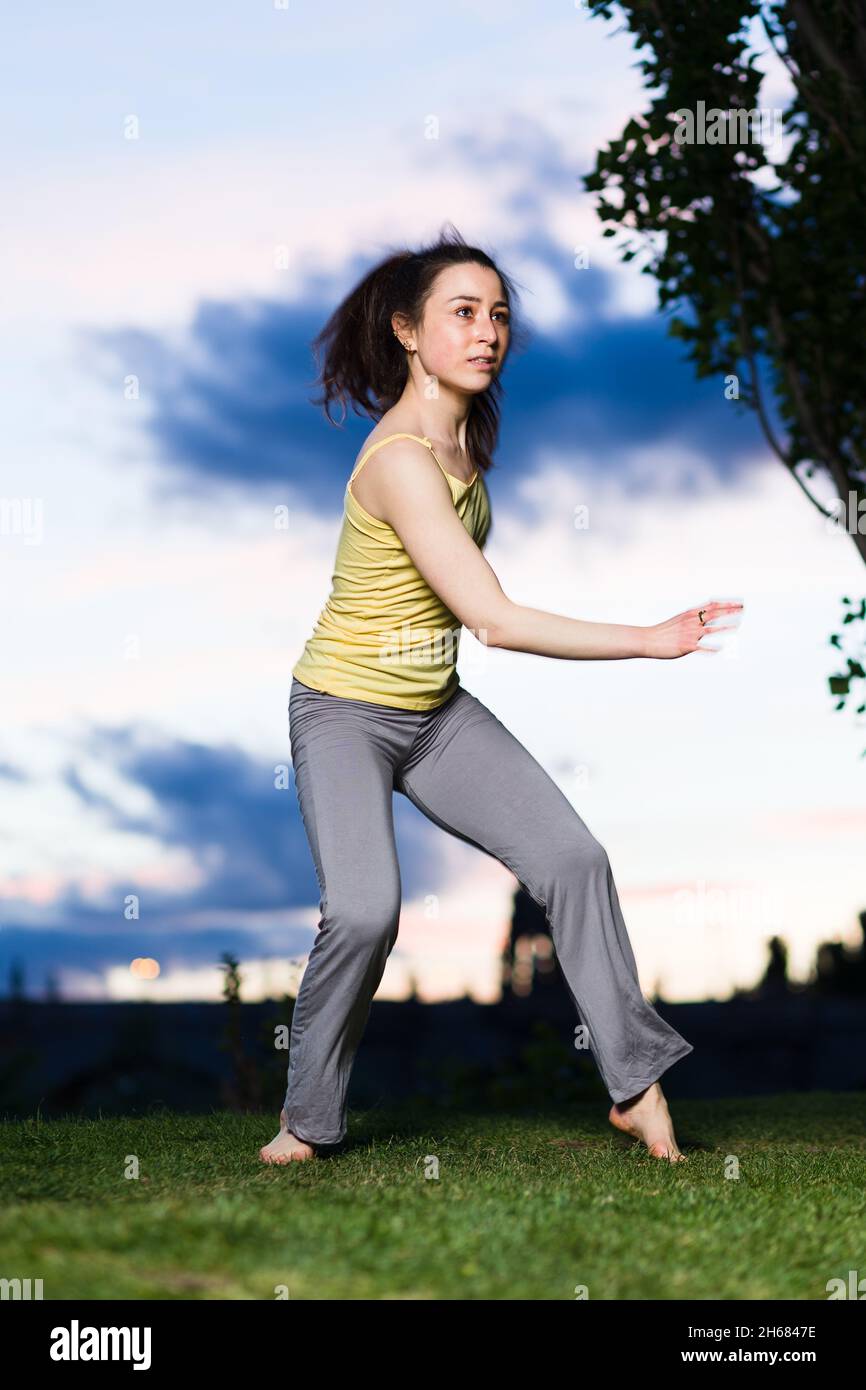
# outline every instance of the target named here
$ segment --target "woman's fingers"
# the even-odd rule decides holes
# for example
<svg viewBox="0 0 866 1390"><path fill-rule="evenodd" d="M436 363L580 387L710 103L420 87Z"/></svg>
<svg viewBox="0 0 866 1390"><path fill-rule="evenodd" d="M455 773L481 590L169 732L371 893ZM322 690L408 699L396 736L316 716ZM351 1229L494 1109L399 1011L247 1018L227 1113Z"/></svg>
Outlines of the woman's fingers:
<svg viewBox="0 0 866 1390"><path fill-rule="evenodd" d="M693 610L697 613L702 612L711 612L719 614L737 611L741 611L743 607L743 603L735 602L724 603L720 601L711 601Z"/></svg>
<svg viewBox="0 0 866 1390"><path fill-rule="evenodd" d="M734 624L709 627L705 627L704 632L693 650L714 653L721 651L723 648L718 645L712 646L703 644L703 636L706 635L719 633L728 630L734 630L737 625Z"/></svg>

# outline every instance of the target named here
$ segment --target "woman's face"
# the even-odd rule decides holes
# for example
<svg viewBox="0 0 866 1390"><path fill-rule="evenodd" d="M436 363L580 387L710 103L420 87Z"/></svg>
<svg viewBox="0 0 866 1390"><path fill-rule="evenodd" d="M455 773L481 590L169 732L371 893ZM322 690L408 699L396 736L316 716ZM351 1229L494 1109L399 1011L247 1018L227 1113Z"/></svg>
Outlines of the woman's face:
<svg viewBox="0 0 866 1390"><path fill-rule="evenodd" d="M405 342L414 343L422 372L459 391L477 393L483 391L501 370L510 340L510 315L500 277L491 268L475 263L462 263L445 268L438 275L425 305L422 322L415 334L401 334Z"/></svg>

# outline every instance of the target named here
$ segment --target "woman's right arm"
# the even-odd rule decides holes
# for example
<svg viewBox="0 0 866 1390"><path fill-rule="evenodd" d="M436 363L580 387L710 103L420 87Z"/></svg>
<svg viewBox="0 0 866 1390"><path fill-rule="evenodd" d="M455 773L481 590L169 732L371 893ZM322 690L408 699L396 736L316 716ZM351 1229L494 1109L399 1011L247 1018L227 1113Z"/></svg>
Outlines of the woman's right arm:
<svg viewBox="0 0 866 1390"><path fill-rule="evenodd" d="M378 465L369 475L378 514L394 529L415 567L456 618L484 645L556 658L577 660L680 656L689 651L714 651L696 644L709 629L700 625L697 607L654 627L587 621L515 604L503 591L494 571L456 513L449 486L425 445L401 440L385 445L365 466ZM705 604L706 621L733 605Z"/></svg>

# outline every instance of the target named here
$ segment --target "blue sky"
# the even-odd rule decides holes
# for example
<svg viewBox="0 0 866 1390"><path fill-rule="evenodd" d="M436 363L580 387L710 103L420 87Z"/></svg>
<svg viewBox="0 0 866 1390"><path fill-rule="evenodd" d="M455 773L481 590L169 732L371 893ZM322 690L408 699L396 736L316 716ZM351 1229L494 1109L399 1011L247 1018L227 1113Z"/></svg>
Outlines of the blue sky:
<svg viewBox="0 0 866 1390"><path fill-rule="evenodd" d="M464 633L460 675L552 772L610 855L644 983L673 999L720 997L755 979L774 931L789 941L794 974L805 974L819 939L855 940L863 893L863 730L825 692L843 594L862 591L862 569L849 539L831 534L718 382L697 383L655 310L654 282L617 260L578 178L643 101L630 38L568 6L381 6L153 5L141 10L46 6L12 15L2 91L7 203L2 365L7 388L3 495L32 505L35 531L3 534L9 679L3 732L0 969L20 958L35 992L50 971L68 997L218 997L220 951L241 955L248 996L292 986L315 931L317 888L288 770L289 672L327 595L345 481L370 421L333 428L313 406L311 340L342 294L392 247L429 240L447 220L496 256L519 283L531 341L508 365L498 464L488 480L495 518L486 556L515 601L597 621L652 623L710 597L742 597L745 624L721 655L673 662L565 662L483 649ZM413 977L424 997L493 996L514 881L504 867L444 834L400 797L394 803L404 892L403 920L380 993L400 998ZM129 971L140 956L159 960L159 978L144 982ZM765 104L785 95L785 79L769 64ZM589 530L574 527L578 506L589 506ZM588 248L589 267L575 269L575 247Z"/></svg>

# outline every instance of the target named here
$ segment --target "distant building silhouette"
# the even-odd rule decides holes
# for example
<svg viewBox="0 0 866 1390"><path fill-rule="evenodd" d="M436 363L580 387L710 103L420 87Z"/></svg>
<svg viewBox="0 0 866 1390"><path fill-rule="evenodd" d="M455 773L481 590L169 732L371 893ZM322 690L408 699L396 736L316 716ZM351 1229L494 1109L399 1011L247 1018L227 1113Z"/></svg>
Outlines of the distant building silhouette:
<svg viewBox="0 0 866 1390"><path fill-rule="evenodd" d="M524 997L541 988L548 989L555 983L562 989L550 930L550 925L544 910L521 884L515 894L508 942L502 954L502 994Z"/></svg>

